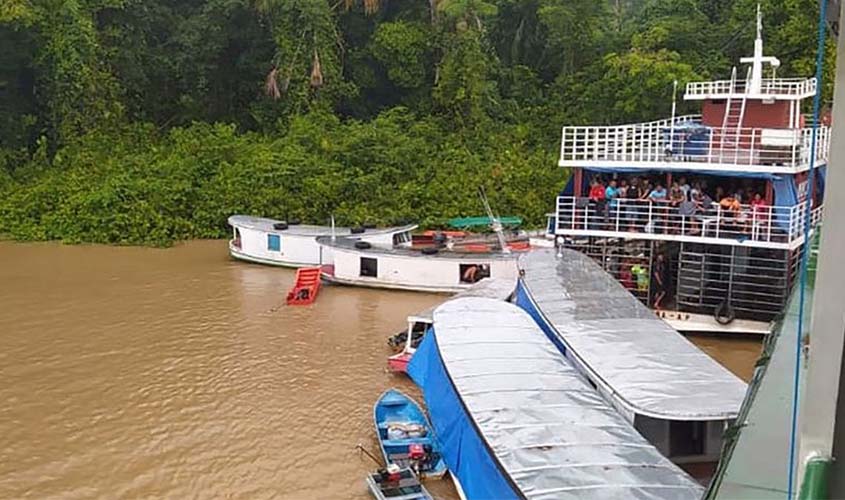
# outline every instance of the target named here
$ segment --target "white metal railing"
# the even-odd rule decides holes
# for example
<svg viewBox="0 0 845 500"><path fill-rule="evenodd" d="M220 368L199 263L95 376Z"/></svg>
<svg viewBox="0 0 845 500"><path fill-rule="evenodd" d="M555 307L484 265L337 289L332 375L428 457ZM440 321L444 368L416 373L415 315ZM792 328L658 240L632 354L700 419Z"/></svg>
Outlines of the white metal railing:
<svg viewBox="0 0 845 500"><path fill-rule="evenodd" d="M583 162L617 162L626 163L649 162L676 162L694 164L760 167L778 167L799 168L808 167L810 162L812 128L790 129L751 128L745 127L726 130L702 125L693 115L675 119L616 126L569 126L562 129L560 161L576 164ZM816 166L827 163L830 138L830 127L819 126L816 148Z"/></svg>
<svg viewBox="0 0 845 500"><path fill-rule="evenodd" d="M754 207L746 204L728 210L715 202L710 207L697 206L690 212L691 206L683 206L666 201L657 201L634 199L618 199L610 201L594 201L584 197L560 196L557 200L556 234L588 234L625 233L629 235L664 235L668 237L682 236L709 240L720 239L733 243L749 241L782 245L787 246L803 237L803 231L806 221L806 205L802 203L791 207L774 206ZM821 218L821 206L811 212L811 227L815 226Z"/></svg>
<svg viewBox="0 0 845 500"><path fill-rule="evenodd" d="M816 78L776 78L774 79L763 79L761 83L760 95L810 96L816 93ZM745 93L747 88L746 80L738 80L732 85L731 80L718 80L714 81L689 82L686 87L686 97L699 96L703 97L717 95Z"/></svg>

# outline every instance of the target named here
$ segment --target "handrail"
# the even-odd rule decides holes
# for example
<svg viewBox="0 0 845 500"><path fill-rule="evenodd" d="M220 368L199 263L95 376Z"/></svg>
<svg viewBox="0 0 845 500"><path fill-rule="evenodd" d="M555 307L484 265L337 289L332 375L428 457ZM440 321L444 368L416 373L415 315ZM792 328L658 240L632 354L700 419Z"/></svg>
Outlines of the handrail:
<svg viewBox="0 0 845 500"><path fill-rule="evenodd" d="M761 206L741 205L728 210L715 203L708 207L698 206L691 215L681 213L679 204L661 200L637 199L592 200L583 197L559 196L557 200L556 234L572 232L583 234L591 232L612 233L684 236L709 240L716 239L748 241L788 245L801 239L804 231L806 204L792 206ZM812 228L821 221L822 207L815 207L809 220Z"/></svg>
<svg viewBox="0 0 845 500"><path fill-rule="evenodd" d="M761 83L760 95L810 96L816 93L816 78L777 78L775 79L763 79ZM721 80L709 81L688 82L686 88L686 96L698 96L721 95L744 93L747 88L745 81Z"/></svg>
<svg viewBox="0 0 845 500"><path fill-rule="evenodd" d="M562 129L560 161L576 163L587 162L672 162L764 167L803 168L809 166L812 134L812 128L784 129L740 127L730 129L730 141L721 141L726 132L718 128L704 126L691 115L676 118L636 124L609 126L567 126ZM815 160L818 165L827 164L830 137L830 127L819 126Z"/></svg>

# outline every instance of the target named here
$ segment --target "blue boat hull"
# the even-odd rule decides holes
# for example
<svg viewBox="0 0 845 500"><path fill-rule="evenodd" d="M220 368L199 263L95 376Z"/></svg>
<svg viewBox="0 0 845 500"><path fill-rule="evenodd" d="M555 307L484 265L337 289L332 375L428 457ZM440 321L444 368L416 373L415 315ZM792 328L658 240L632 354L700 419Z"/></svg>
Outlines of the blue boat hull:
<svg viewBox="0 0 845 500"><path fill-rule="evenodd" d="M441 477L447 472L447 466L441 455L440 448L431 425L419 405L404 393L394 389L389 389L383 393L374 406L374 421L381 450L386 464L393 463L404 467L409 465L407 457L410 444L418 444L431 447L432 452L436 457L429 467L419 472L423 478ZM425 429L425 436L407 437L390 439L388 435L388 427L392 424L415 424Z"/></svg>

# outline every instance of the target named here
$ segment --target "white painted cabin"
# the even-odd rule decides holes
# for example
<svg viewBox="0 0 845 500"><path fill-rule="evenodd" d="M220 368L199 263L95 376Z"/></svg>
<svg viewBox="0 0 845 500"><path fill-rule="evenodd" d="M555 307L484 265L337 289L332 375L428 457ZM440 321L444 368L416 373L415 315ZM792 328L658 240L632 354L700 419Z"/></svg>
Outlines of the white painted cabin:
<svg viewBox="0 0 845 500"><path fill-rule="evenodd" d="M518 254L457 252L442 250L435 254L427 254L405 247L374 246L364 249L355 248L356 240L349 238L335 238L323 236L316 239L324 250L324 255L332 254L333 266L324 266L323 277L326 281L348 285L440 293L455 293L471 287L475 282L464 281L466 270L473 265L483 269L478 275L479 280L483 277L516 279L518 274L517 265Z"/></svg>
<svg viewBox="0 0 845 500"><path fill-rule="evenodd" d="M232 257L249 262L278 266L295 267L313 266L332 263L331 248L323 249L316 241L316 237L336 235L369 242L375 245L390 245L402 243L401 238L405 237L418 226L414 225L393 228L365 229L363 233L352 234L352 228L323 226L288 224L287 229L276 229L275 225L282 221L251 216L233 215L227 221L233 229L233 237L229 242L229 250Z"/></svg>

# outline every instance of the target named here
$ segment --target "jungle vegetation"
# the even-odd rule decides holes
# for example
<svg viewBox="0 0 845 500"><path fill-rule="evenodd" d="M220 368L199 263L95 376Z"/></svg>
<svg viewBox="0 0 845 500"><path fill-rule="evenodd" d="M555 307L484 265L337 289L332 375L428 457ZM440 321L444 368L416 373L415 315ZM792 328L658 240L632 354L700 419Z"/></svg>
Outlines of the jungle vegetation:
<svg viewBox="0 0 845 500"><path fill-rule="evenodd" d="M447 217L480 214L477 187L484 186L496 211L540 224L568 175L555 164L563 124L611 124L668 117L674 81L729 77L732 65L752 51L757 0L320 0L2 0L0 12L0 234L13 239L160 245L187 238L225 236L227 215L240 213L324 223L333 214L339 223L418 221L433 226ZM781 76L807 76L813 73L818 0L763 0L766 52L782 58ZM833 46L827 63L825 95L831 95Z"/></svg>

